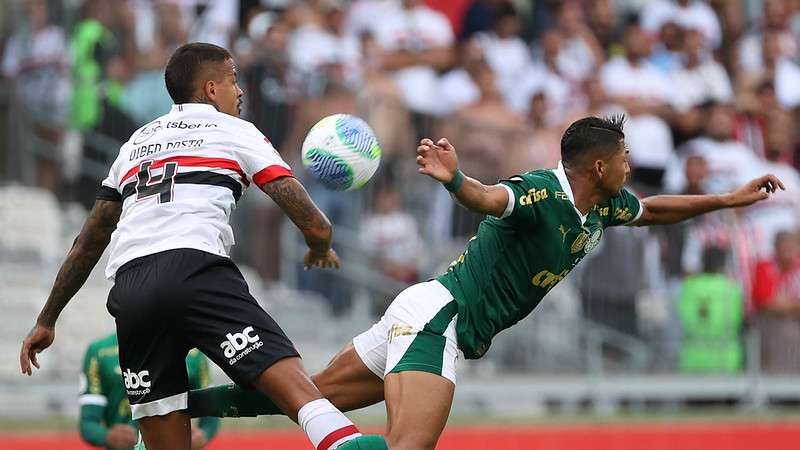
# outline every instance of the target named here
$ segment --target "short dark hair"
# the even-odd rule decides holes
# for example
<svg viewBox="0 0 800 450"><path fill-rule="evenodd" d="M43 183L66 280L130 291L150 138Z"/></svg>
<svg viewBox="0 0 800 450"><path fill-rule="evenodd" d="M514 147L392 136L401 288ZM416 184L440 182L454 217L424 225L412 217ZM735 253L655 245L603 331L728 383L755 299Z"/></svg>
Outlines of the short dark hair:
<svg viewBox="0 0 800 450"><path fill-rule="evenodd" d="M181 46L171 56L165 70L165 82L167 90L175 104L190 102L194 91L198 75L202 73L208 64L221 63L233 57L225 48L209 43L189 43Z"/></svg>
<svg viewBox="0 0 800 450"><path fill-rule="evenodd" d="M624 138L623 126L625 119L625 115L615 115L606 118L590 117L583 118L572 123L563 134L561 141L561 157L565 164L574 163L588 156L594 156L596 150L604 150L608 153L619 148L619 141ZM603 157L609 156L603 153Z"/></svg>

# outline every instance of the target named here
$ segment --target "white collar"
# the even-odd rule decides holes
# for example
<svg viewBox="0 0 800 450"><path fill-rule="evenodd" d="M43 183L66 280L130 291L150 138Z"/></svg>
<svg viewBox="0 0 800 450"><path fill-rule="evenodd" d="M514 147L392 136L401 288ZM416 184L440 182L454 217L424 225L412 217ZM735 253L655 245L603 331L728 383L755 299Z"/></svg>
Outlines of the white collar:
<svg viewBox="0 0 800 450"><path fill-rule="evenodd" d="M171 108L172 113L180 112L195 111L218 112L214 106L208 104L202 103L185 103L181 104L173 104Z"/></svg>
<svg viewBox="0 0 800 450"><path fill-rule="evenodd" d="M563 165L562 161L559 160L557 168L552 171L556 176L561 186L568 198L574 209L576 213L580 218L582 226L585 223L588 215L589 214L585 215L580 212L575 205L574 195Z"/></svg>

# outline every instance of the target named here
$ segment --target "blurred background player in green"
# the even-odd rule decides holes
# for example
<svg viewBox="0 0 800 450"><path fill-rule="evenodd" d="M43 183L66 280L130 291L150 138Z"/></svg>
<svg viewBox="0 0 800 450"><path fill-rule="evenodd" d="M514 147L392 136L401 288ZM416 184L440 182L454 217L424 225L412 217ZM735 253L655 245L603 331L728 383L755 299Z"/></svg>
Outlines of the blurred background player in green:
<svg viewBox="0 0 800 450"><path fill-rule="evenodd" d="M138 429L131 415L131 411L126 392L126 383L138 383L142 388L147 386L141 383L149 383L148 379L126 380L126 376L122 374L119 363L117 334L114 333L91 343L88 348L84 359L79 398L80 411L79 430L84 441L93 446L111 449L131 449L136 445L138 438ZM190 388L197 389L207 386L209 381L208 362L205 356L196 349L191 349L186 358L186 363ZM192 428L192 449L203 449L217 432L219 427L219 419L214 417L202 417Z"/></svg>
<svg viewBox="0 0 800 450"><path fill-rule="evenodd" d="M703 272L688 277L683 283L678 306L683 336L679 362L680 369L685 372L723 373L741 371L744 363L744 351L741 339L744 319L744 304L741 287L725 274L726 262L726 251L720 248L710 247L705 250L703 257Z"/></svg>

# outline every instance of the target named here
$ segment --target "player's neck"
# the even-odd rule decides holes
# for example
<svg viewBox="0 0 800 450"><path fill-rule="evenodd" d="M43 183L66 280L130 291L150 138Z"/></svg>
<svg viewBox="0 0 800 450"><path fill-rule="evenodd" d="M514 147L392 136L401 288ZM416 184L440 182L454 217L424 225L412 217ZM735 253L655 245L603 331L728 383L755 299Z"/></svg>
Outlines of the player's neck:
<svg viewBox="0 0 800 450"><path fill-rule="evenodd" d="M189 102L190 103L206 104L214 107L218 111L220 110L218 104L212 100L207 98L205 95L200 94L192 97Z"/></svg>
<svg viewBox="0 0 800 450"><path fill-rule="evenodd" d="M585 215L597 204L603 201L603 197L601 193L597 192L588 181L576 176L568 170L566 170L566 175L572 191L575 206L581 214Z"/></svg>

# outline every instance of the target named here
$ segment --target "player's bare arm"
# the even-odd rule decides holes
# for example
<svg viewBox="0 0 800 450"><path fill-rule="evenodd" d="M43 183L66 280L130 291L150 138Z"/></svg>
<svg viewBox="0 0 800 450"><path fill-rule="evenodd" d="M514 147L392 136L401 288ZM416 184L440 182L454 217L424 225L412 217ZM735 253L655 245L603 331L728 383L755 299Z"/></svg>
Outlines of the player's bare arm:
<svg viewBox="0 0 800 450"><path fill-rule="evenodd" d="M482 214L498 217L502 216L508 205L508 191L500 185L486 185L477 180L462 174L463 178L459 186L452 186L457 189L452 191L459 203L471 211ZM420 167L418 171L440 182L451 185L459 175L457 155L454 146L445 138L440 139L436 144L430 139L425 138L421 140L417 150L418 155L416 161Z"/></svg>
<svg viewBox="0 0 800 450"><path fill-rule="evenodd" d="M304 259L305 268L317 267L324 268L340 268L340 262L335 252L331 247L332 236L333 232L330 221L312 200L300 182L293 177L280 177L260 187L281 209L287 215L303 234L309 249Z"/></svg>
<svg viewBox="0 0 800 450"><path fill-rule="evenodd" d="M744 207L766 199L779 189L785 190L785 186L776 176L769 174L752 180L733 192L717 195L658 195L645 198L641 201L643 209L641 217L631 225L639 226L662 224L673 224L704 213L726 208Z"/></svg>
<svg viewBox="0 0 800 450"><path fill-rule="evenodd" d="M46 303L42 309L33 328L23 342L20 357L22 374L32 375L31 362L36 368L40 368L36 355L51 345L55 337L55 323L61 312L72 298L83 285L107 246L119 220L121 209L121 202L102 200L97 200L59 271Z"/></svg>

